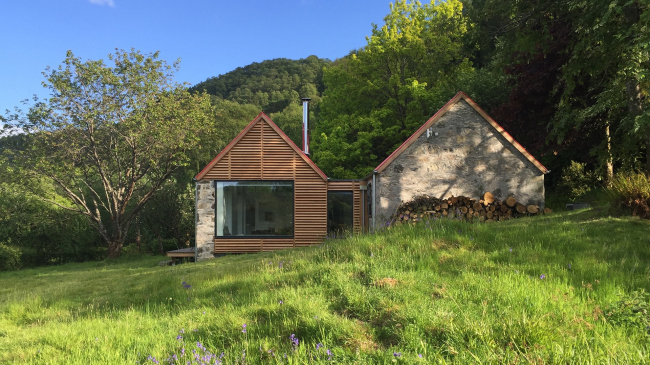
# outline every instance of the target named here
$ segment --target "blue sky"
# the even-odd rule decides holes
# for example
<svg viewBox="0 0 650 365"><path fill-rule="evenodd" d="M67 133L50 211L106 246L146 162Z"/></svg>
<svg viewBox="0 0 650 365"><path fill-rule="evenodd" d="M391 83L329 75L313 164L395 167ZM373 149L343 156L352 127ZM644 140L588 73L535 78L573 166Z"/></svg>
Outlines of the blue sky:
<svg viewBox="0 0 650 365"><path fill-rule="evenodd" d="M365 37L371 34L371 23L382 24L383 18L389 11L390 0L287 0L215 1L193 0L180 1L98 0L1 0L0 5L0 83L0 115L36 93L40 97L47 97L47 91L41 85L46 66L56 67L64 60L67 49L83 59L103 59L116 48L127 49L134 48L144 52L161 51L160 57L171 63L181 57L181 69L176 75L176 81L194 84L251 63L276 58L298 59L313 55L334 60L366 44Z"/></svg>

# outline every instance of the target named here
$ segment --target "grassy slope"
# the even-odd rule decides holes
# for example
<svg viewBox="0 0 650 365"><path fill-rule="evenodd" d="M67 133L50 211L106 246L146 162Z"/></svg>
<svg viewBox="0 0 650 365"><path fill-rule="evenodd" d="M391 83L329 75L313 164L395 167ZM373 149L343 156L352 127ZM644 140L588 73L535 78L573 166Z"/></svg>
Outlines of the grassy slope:
<svg viewBox="0 0 650 365"><path fill-rule="evenodd" d="M376 235L329 242L322 246L272 253L228 256L205 262L163 268L154 266L160 257L126 257L115 262L84 263L0 274L0 362L57 363L146 363L150 354L160 360L197 349L197 342L213 353L225 352L224 363L239 361L246 350L246 363L326 363L331 349L333 361L366 363L469 362L595 362L648 363L650 337L644 325L634 322L624 325L607 316L609 306L638 289L650 290L650 223L645 221L601 217L593 210L484 225L475 225L445 220L415 227L404 227ZM291 333L301 341L295 352L292 348ZM316 351L317 342L325 345ZM183 280L192 287L184 289Z"/></svg>

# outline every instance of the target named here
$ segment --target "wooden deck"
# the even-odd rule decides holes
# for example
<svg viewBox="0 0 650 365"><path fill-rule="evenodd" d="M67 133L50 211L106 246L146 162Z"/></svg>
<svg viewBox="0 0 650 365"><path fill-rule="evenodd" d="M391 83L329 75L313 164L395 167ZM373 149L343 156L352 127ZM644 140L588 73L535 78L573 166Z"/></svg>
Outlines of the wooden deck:
<svg viewBox="0 0 650 365"><path fill-rule="evenodd" d="M190 248L186 248L169 251L165 254L172 259L172 262L173 266L175 264L177 259L190 258L195 258L195 247L188 247Z"/></svg>

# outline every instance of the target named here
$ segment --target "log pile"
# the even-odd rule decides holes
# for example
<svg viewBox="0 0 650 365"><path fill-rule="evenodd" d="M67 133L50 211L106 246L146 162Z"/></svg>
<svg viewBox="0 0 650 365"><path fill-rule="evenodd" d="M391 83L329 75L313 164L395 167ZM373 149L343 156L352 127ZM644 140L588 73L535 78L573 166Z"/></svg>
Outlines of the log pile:
<svg viewBox="0 0 650 365"><path fill-rule="evenodd" d="M509 197L503 201L498 200L490 192L486 192L481 199L477 200L462 196L445 198L441 199L424 195L419 196L408 202L402 203L390 219L390 224L399 225L425 220L445 218L454 218L462 221L477 222L491 222L502 221L520 217L551 213L551 209L547 208L542 210L536 205L523 205L513 197Z"/></svg>

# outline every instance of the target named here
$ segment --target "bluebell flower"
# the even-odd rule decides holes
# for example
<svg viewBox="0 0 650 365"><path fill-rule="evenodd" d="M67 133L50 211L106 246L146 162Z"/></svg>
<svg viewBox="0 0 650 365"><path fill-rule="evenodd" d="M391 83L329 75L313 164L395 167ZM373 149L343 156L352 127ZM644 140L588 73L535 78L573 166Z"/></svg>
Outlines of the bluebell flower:
<svg viewBox="0 0 650 365"><path fill-rule="evenodd" d="M298 347L299 343L299 339L294 335L296 334L291 334L290 339L292 343L294 350Z"/></svg>

